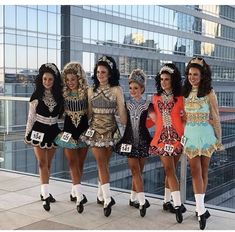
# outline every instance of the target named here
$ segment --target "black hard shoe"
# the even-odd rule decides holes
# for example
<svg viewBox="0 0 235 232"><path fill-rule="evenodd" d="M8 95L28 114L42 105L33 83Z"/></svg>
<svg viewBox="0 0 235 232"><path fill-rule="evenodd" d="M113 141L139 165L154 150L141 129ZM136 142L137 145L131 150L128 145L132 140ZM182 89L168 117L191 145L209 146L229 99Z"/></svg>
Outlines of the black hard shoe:
<svg viewBox="0 0 235 232"><path fill-rule="evenodd" d="M165 202L167 203L163 203L163 210L166 211L173 213L175 213L175 209L171 202Z"/></svg>
<svg viewBox="0 0 235 232"><path fill-rule="evenodd" d="M181 206L176 206L175 209L176 220L178 223L182 223L183 219L182 211Z"/></svg>
<svg viewBox="0 0 235 232"><path fill-rule="evenodd" d="M50 203L52 203L56 202L55 198L50 194L49 193L49 197ZM41 201L43 201L43 197L41 193L40 195Z"/></svg>
<svg viewBox="0 0 235 232"><path fill-rule="evenodd" d="M146 215L146 210L149 206L150 208L150 204L146 198L145 203L144 205L140 205L139 208L140 212L140 216L143 217Z"/></svg>
<svg viewBox="0 0 235 232"><path fill-rule="evenodd" d="M50 211L50 197L45 198L47 199L43 199L43 207L46 211Z"/></svg>
<svg viewBox="0 0 235 232"><path fill-rule="evenodd" d="M78 213L82 213L84 209L84 206L83 206L86 202L87 204L87 199L85 195L83 193L83 199L79 202L81 203L77 204L77 209Z"/></svg>
<svg viewBox="0 0 235 232"><path fill-rule="evenodd" d="M181 212L184 213L188 210L186 208L183 203L182 205L181 203L180 209L181 207Z"/></svg>
<svg viewBox="0 0 235 232"><path fill-rule="evenodd" d="M206 219L208 219L211 215L208 210L206 210L205 215ZM195 216L198 217L198 212L195 212Z"/></svg>
<svg viewBox="0 0 235 232"><path fill-rule="evenodd" d="M138 201L133 201L129 200L129 205L135 208L139 209L139 205L140 206Z"/></svg>
<svg viewBox="0 0 235 232"><path fill-rule="evenodd" d="M98 196L97 198L97 204L104 205L104 200L99 200Z"/></svg>
<svg viewBox="0 0 235 232"><path fill-rule="evenodd" d="M111 200L109 204L105 207L104 208L104 215L107 217L109 217L111 213L112 209L111 207L115 204L115 200L111 197Z"/></svg>
<svg viewBox="0 0 235 232"><path fill-rule="evenodd" d="M205 214L207 213L205 213L199 216L198 215L199 227L201 230L204 230L206 226L206 219L207 221Z"/></svg>
<svg viewBox="0 0 235 232"><path fill-rule="evenodd" d="M76 202L77 199L75 195L74 198L71 193L70 195L70 201L75 202Z"/></svg>

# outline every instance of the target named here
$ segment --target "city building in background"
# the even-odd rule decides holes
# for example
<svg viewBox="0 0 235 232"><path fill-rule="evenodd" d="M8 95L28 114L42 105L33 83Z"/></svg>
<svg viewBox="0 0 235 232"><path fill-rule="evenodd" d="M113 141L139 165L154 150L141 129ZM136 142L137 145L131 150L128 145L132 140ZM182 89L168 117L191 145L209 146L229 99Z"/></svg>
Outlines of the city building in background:
<svg viewBox="0 0 235 232"><path fill-rule="evenodd" d="M53 62L61 69L68 62L73 60L82 63L90 85L94 65L99 57L106 54L115 58L121 74L121 84L127 97L128 93L128 84L127 77L134 68L142 68L148 76L145 97L150 99L155 90L155 83L154 78L161 65L167 62L175 63L183 75L187 62L195 55L204 57L211 67L212 71L213 85L219 102L223 135L223 141L227 151L214 154L210 164L207 203L235 209L235 81L235 6L219 5L87 5L0 5L0 148L0 157L4 157L4 162L0 163L1 168L29 173L38 173L36 161L31 147L25 145L23 139L28 109L28 98L32 93L34 87L33 82L38 70L42 63ZM145 188L148 193L162 195L164 188L164 172L158 157L149 158L145 168ZM111 161L111 186L129 190L131 185L131 177L127 165L126 159L114 154ZM58 149L54 160L52 173L54 177L65 178L69 179L68 167L62 149ZM96 164L90 152L86 161L83 182L97 184ZM187 185L186 200L193 200L192 185L189 171L187 167ZM182 171L180 167L178 171L179 175Z"/></svg>

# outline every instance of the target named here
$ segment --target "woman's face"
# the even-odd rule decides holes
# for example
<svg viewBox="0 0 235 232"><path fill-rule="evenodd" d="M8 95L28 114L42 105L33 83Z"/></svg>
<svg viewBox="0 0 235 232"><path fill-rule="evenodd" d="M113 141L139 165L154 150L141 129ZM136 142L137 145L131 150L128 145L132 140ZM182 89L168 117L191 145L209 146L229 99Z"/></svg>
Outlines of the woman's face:
<svg viewBox="0 0 235 232"><path fill-rule="evenodd" d="M129 88L130 96L135 99L138 100L141 98L142 93L144 89L145 88L139 85L139 84L135 82L131 82L129 85Z"/></svg>
<svg viewBox="0 0 235 232"><path fill-rule="evenodd" d="M76 75L72 74L67 74L66 77L66 83L67 87L71 90L74 90L78 88L78 79Z"/></svg>
<svg viewBox="0 0 235 232"><path fill-rule="evenodd" d="M161 87L164 91L169 92L172 90L171 79L171 75L166 73L164 73L160 75L160 81Z"/></svg>
<svg viewBox="0 0 235 232"><path fill-rule="evenodd" d="M42 77L42 81L43 85L46 90L51 90L53 86L54 82L54 76L50 73L49 72L45 72Z"/></svg>
<svg viewBox="0 0 235 232"><path fill-rule="evenodd" d="M99 65L97 68L97 72L96 75L97 73L97 78L100 84L100 85L104 85L108 84L109 72L108 68L104 67L106 66Z"/></svg>
<svg viewBox="0 0 235 232"><path fill-rule="evenodd" d="M201 73L199 69L194 67L191 67L189 70L188 74L188 78L189 82L192 86L193 87L198 87L200 83L201 77Z"/></svg>

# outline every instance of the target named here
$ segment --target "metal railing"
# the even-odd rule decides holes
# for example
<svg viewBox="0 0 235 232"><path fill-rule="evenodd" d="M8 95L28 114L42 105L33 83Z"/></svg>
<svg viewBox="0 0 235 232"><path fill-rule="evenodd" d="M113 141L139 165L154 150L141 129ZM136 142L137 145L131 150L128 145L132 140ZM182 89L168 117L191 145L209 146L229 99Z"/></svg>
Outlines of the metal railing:
<svg viewBox="0 0 235 232"><path fill-rule="evenodd" d="M23 140L28 112L28 104L29 98L23 97L0 96L0 168L34 174L38 174L37 164L32 147L25 144ZM234 188L233 184L235 180L235 159L233 154L235 153L235 135L234 137L235 125L234 114L222 117L222 123L230 123L232 133L223 137L225 143L226 151L222 154L215 153L212 157L209 173L208 195L212 197L207 201L216 204L221 201L212 200L218 198L219 194L222 194L223 189L231 192ZM144 173L145 191L150 194L160 197L164 194L164 170L160 161L157 157L150 157L146 163ZM113 153L110 163L110 178L111 186L116 188L125 189L124 191L131 188L131 174L128 168L126 158ZM180 181L181 196L183 201L190 200L194 201L192 193L192 182L186 156L182 155L177 170ZM53 177L65 179L70 179L69 171L67 166L67 162L63 154L63 149L58 147L53 163L51 173ZM97 178L97 172L96 163L89 149L84 168L83 181L89 184L96 184ZM235 208L231 205L230 211ZM149 98L150 93L145 95ZM235 203L235 195L234 197L234 205Z"/></svg>

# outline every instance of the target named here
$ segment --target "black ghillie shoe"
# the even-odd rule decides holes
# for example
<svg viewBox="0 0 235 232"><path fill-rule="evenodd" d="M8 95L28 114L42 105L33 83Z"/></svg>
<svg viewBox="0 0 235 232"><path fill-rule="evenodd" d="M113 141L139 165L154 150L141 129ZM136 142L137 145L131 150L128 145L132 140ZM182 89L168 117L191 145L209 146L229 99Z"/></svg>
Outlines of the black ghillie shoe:
<svg viewBox="0 0 235 232"><path fill-rule="evenodd" d="M201 230L204 230L206 226L206 219L207 221L205 214L207 213L205 213L199 216L198 215L199 227Z"/></svg>
<svg viewBox="0 0 235 232"><path fill-rule="evenodd" d="M76 202L77 199L75 195L74 198L71 193L70 195L70 201L75 202Z"/></svg>
<svg viewBox="0 0 235 232"><path fill-rule="evenodd" d="M139 205L140 206L138 201L133 201L129 200L129 205L135 208L139 209Z"/></svg>
<svg viewBox="0 0 235 232"><path fill-rule="evenodd" d="M111 200L109 204L105 207L104 208L104 215L107 217L109 217L111 213L112 209L112 207L115 203L115 201L111 196Z"/></svg>
<svg viewBox="0 0 235 232"><path fill-rule="evenodd" d="M181 207L181 212L184 213L188 210L186 208L183 203L182 205L181 203L180 209Z"/></svg>
<svg viewBox="0 0 235 232"><path fill-rule="evenodd" d="M45 198L47 199L43 199L43 207L46 211L50 211L50 197Z"/></svg>
<svg viewBox="0 0 235 232"><path fill-rule="evenodd" d="M83 193L83 199L79 202L81 203L77 204L77 209L78 213L82 213L84 209L84 206L83 206L86 202L87 204L87 199L85 195Z"/></svg>
<svg viewBox="0 0 235 232"><path fill-rule="evenodd" d="M205 215L206 219L208 219L211 215L208 210L206 210ZM195 216L198 217L198 212L195 212Z"/></svg>
<svg viewBox="0 0 235 232"><path fill-rule="evenodd" d="M56 202L55 198L50 194L49 193L49 197L50 203L52 203ZM41 193L40 195L41 201L43 201L43 197Z"/></svg>
<svg viewBox="0 0 235 232"><path fill-rule="evenodd" d="M150 204L146 198L145 203L144 205L140 205L139 208L140 212L140 216L143 217L146 215L146 210L149 206L150 208Z"/></svg>
<svg viewBox="0 0 235 232"><path fill-rule="evenodd" d="M181 206L176 206L175 209L176 220L178 223L182 223L183 219L182 211Z"/></svg>
<svg viewBox="0 0 235 232"><path fill-rule="evenodd" d="M171 202L165 202L167 203L163 203L163 210L166 211L173 213L175 213L175 209L172 204Z"/></svg>
<svg viewBox="0 0 235 232"><path fill-rule="evenodd" d="M104 205L104 200L99 200L98 196L97 198L97 204Z"/></svg>

